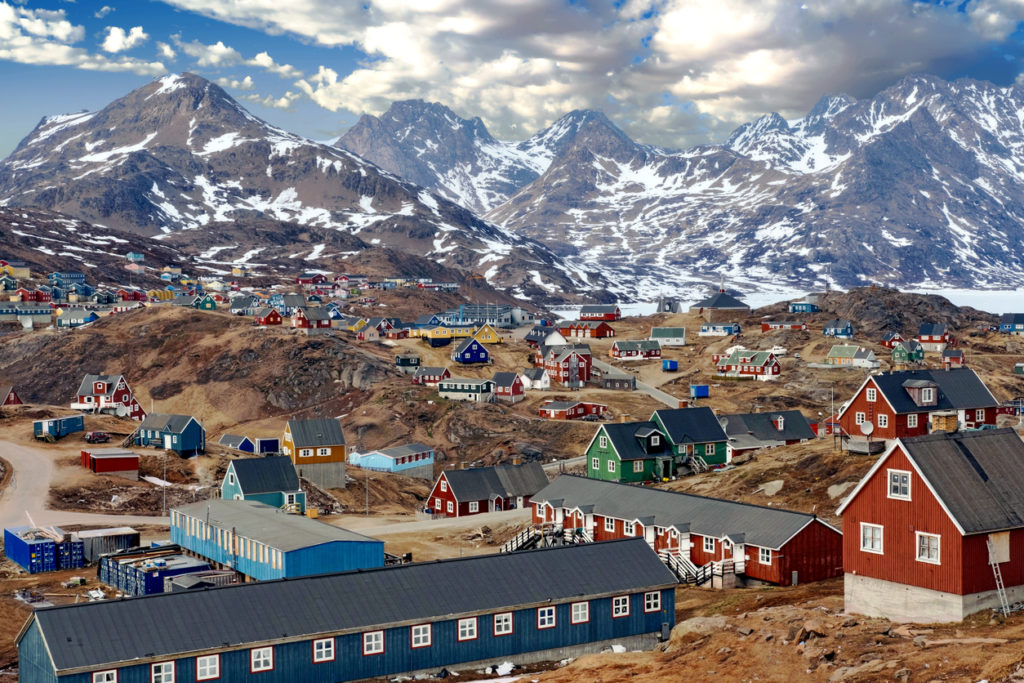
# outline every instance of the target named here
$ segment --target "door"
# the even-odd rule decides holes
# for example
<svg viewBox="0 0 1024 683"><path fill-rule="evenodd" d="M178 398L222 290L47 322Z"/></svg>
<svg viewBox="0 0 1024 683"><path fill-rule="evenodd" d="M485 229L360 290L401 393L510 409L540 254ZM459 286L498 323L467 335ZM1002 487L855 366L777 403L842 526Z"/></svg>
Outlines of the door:
<svg viewBox="0 0 1024 683"><path fill-rule="evenodd" d="M169 434L165 434L163 437L163 447L168 450L172 450L172 436Z"/></svg>

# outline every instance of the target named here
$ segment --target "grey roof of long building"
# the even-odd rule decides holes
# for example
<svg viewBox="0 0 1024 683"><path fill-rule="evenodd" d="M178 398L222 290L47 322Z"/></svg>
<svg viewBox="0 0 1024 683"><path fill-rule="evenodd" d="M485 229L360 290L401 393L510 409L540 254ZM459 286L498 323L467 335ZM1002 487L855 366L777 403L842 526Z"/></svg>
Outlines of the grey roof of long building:
<svg viewBox="0 0 1024 683"><path fill-rule="evenodd" d="M343 431L340 423L337 419L329 418L315 418L311 419L297 419L289 420L288 424L295 447L310 447L342 445L346 443Z"/></svg>
<svg viewBox="0 0 1024 683"><path fill-rule="evenodd" d="M192 416L176 414L148 414L141 424L139 429L153 430L164 432L180 433L183 431L190 420L194 419Z"/></svg>
<svg viewBox="0 0 1024 683"><path fill-rule="evenodd" d="M721 420L725 422L725 431L731 438L735 435L746 434L752 435L756 440L764 442L814 439L816 436L807 418L798 410L722 415ZM779 417L783 417L783 430L777 429L775 420Z"/></svg>
<svg viewBox="0 0 1024 683"><path fill-rule="evenodd" d="M613 313L618 310L618 306L614 304L590 304L581 306L580 312L581 314L586 313L592 314L599 313Z"/></svg>
<svg viewBox="0 0 1024 683"><path fill-rule="evenodd" d="M405 445L393 447L385 449L379 449L378 452L388 457L397 458L426 452L433 451L432 447L417 442Z"/></svg>
<svg viewBox="0 0 1024 683"><path fill-rule="evenodd" d="M445 475L452 491L459 501L476 501L489 499L497 495L503 498L521 496L531 496L548 484L548 478L540 462L532 462L519 465L503 465L491 467L446 471Z"/></svg>
<svg viewBox="0 0 1024 683"><path fill-rule="evenodd" d="M717 538L744 533L746 543L765 548L778 549L816 517L810 514L696 495L604 481L571 475L561 475L533 497L531 502L549 502L559 507L588 507L588 512L626 520L649 518L652 523L665 528L688 524L690 533Z"/></svg>
<svg viewBox="0 0 1024 683"><path fill-rule="evenodd" d="M673 409L664 409L655 411L667 431L667 435L673 444L706 443L726 441L727 437L718 419L708 406Z"/></svg>
<svg viewBox="0 0 1024 683"><path fill-rule="evenodd" d="M527 606L673 587L677 580L641 538L503 554L495 554L351 572L170 593L120 600L102 601L39 609L33 613L49 646L54 665L58 671L81 667L100 667L150 657L171 657L204 650L242 649L256 643L279 641L282 635L305 637L384 628L397 623L423 623L469 613L515 610Z"/></svg>
<svg viewBox="0 0 1024 683"><path fill-rule="evenodd" d="M1024 527L1024 443L1012 428L947 434L939 433L901 440L905 449L946 508L966 534L987 532Z"/></svg>
<svg viewBox="0 0 1024 683"><path fill-rule="evenodd" d="M921 412L922 408L915 403L902 384L907 381L921 381L932 382L937 385L938 401L936 407L928 406L926 410L968 409L997 406L998 402L974 371L969 368L958 368L947 370L931 370L925 369L882 373L871 376L881 392L897 413Z"/></svg>
<svg viewBox="0 0 1024 683"><path fill-rule="evenodd" d="M239 535L258 541L283 552L287 552L331 542L370 542L383 543L383 541L299 515L288 513L257 501L212 499L174 508L178 512L207 522L212 526L234 530Z"/></svg>
<svg viewBox="0 0 1024 683"><path fill-rule="evenodd" d="M240 487L244 494L252 494L282 491L296 491L300 490L299 480L294 466L289 456L270 456L268 457L242 458L233 461L232 465Z"/></svg>

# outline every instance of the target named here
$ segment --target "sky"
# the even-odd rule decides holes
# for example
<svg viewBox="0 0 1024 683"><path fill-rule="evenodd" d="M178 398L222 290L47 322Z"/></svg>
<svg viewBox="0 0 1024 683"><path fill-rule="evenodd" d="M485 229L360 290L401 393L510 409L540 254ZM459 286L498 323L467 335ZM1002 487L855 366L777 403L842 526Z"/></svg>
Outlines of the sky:
<svg viewBox="0 0 1024 683"><path fill-rule="evenodd" d="M523 140L573 109L600 109L637 141L673 148L723 141L736 126L773 110L790 119L802 116L825 94L841 93L868 98L910 73L983 79L1007 86L1024 79L1024 0L825 0L804 2L781 0L158 0L0 0L0 158L8 155L45 115L97 109L162 74L191 71L218 83L256 115L282 128L322 141L339 136L364 113L379 115L394 101L415 98L441 102L465 118L480 116L495 137Z"/></svg>

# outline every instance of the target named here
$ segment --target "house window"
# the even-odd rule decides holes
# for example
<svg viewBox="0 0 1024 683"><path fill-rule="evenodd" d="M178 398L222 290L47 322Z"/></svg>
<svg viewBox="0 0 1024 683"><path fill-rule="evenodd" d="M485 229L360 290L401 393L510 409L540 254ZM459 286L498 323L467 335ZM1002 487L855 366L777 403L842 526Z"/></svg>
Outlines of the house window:
<svg viewBox="0 0 1024 683"><path fill-rule="evenodd" d="M771 549L765 548L759 548L758 559L759 563L765 565L770 565L772 562L772 553Z"/></svg>
<svg viewBox="0 0 1024 683"><path fill-rule="evenodd" d="M715 540L711 537L703 537L703 551L709 553L715 553Z"/></svg>
<svg viewBox="0 0 1024 683"><path fill-rule="evenodd" d="M661 607L661 594L658 590L644 593L644 613L650 613L660 611Z"/></svg>
<svg viewBox="0 0 1024 683"><path fill-rule="evenodd" d="M479 501L472 501L468 503L468 507L469 513L475 513L479 512Z"/></svg>
<svg viewBox="0 0 1024 683"><path fill-rule="evenodd" d="M630 611L629 600L629 596L618 596L613 597L612 606L612 618L618 618L628 616Z"/></svg>
<svg viewBox="0 0 1024 683"><path fill-rule="evenodd" d="M600 459L596 457L594 457L591 464L592 466L591 468L596 471L599 471L600 467Z"/></svg>
<svg viewBox="0 0 1024 683"><path fill-rule="evenodd" d="M314 663L334 661L335 657L335 645L333 637L324 639L318 639L313 641L313 659Z"/></svg>
<svg viewBox="0 0 1024 683"><path fill-rule="evenodd" d="M117 671L115 670L94 672L92 676L92 683L117 683Z"/></svg>
<svg viewBox="0 0 1024 683"><path fill-rule="evenodd" d="M872 403L876 402L877 396L877 389L873 388L868 388L866 391L866 401Z"/></svg>
<svg viewBox="0 0 1024 683"><path fill-rule="evenodd" d="M705 456L715 456L715 444L710 443L705 445Z"/></svg>
<svg viewBox="0 0 1024 683"><path fill-rule="evenodd" d="M511 612L506 612L504 613L495 614L493 618L493 635L496 636L508 635L513 633L513 616Z"/></svg>
<svg viewBox="0 0 1024 683"><path fill-rule="evenodd" d="M864 412L855 412L855 424L859 425L864 423L866 418Z"/></svg>
<svg viewBox="0 0 1024 683"><path fill-rule="evenodd" d="M556 612L554 606L550 606L546 607L541 607L537 609L537 629L545 629L554 628L556 625Z"/></svg>
<svg viewBox="0 0 1024 683"><path fill-rule="evenodd" d="M918 425L918 414L909 414L907 417L907 428L916 428Z"/></svg>
<svg viewBox="0 0 1024 683"><path fill-rule="evenodd" d="M174 683L175 677L175 666L174 662L164 662L151 665L151 683Z"/></svg>
<svg viewBox="0 0 1024 683"><path fill-rule="evenodd" d="M253 673L273 670L273 647L263 647L250 650L251 671Z"/></svg>
<svg viewBox="0 0 1024 683"><path fill-rule="evenodd" d="M861 523L861 542L860 547L862 551L879 554L883 554L883 527L879 525L865 523Z"/></svg>
<svg viewBox="0 0 1024 683"><path fill-rule="evenodd" d="M328 456L332 453L330 448L318 448L317 451L317 455L320 456Z"/></svg>
<svg viewBox="0 0 1024 683"><path fill-rule="evenodd" d="M921 393L921 397L922 403L930 403L934 401L934 388L923 388Z"/></svg>
<svg viewBox="0 0 1024 683"><path fill-rule="evenodd" d="M616 465L614 460L610 458L607 462L607 468L608 472L613 473L616 471Z"/></svg>
<svg viewBox="0 0 1024 683"><path fill-rule="evenodd" d="M911 500L910 481L910 472L897 470L888 470L889 482L888 497L901 500Z"/></svg>
<svg viewBox="0 0 1024 683"><path fill-rule="evenodd" d="M985 413L984 409L977 409L975 413L975 417L976 421L984 421L985 417Z"/></svg>
<svg viewBox="0 0 1024 683"><path fill-rule="evenodd" d="M881 428L888 428L888 414L880 414L877 416L878 426Z"/></svg>
<svg viewBox="0 0 1024 683"><path fill-rule="evenodd" d="M442 500L438 498L434 498L434 505L435 509L440 510L442 509Z"/></svg>
<svg viewBox="0 0 1024 683"><path fill-rule="evenodd" d="M644 462L641 460L635 460L633 464L633 473L642 473L644 469Z"/></svg>
<svg viewBox="0 0 1024 683"><path fill-rule="evenodd" d="M446 480L442 479L440 482L440 490L443 494L443 492L447 492L448 489Z"/></svg>
<svg viewBox="0 0 1024 683"><path fill-rule="evenodd" d="M660 444L660 435L655 434L651 436L651 445L654 446L659 446Z"/></svg>
<svg viewBox="0 0 1024 683"><path fill-rule="evenodd" d="M634 522L623 522L623 531L624 535L628 536L632 536L635 532L635 526Z"/></svg>
<svg viewBox="0 0 1024 683"><path fill-rule="evenodd" d="M431 646L432 642L432 626L429 624L424 624L420 625L415 625L411 627L411 648L422 648Z"/></svg>
<svg viewBox="0 0 1024 683"><path fill-rule="evenodd" d="M448 501L447 504L446 508L448 514L452 514L454 511L454 506L452 501Z"/></svg>
<svg viewBox="0 0 1024 683"><path fill-rule="evenodd" d="M571 604L571 624L576 624L587 623L589 620L589 602L577 602Z"/></svg>
<svg viewBox="0 0 1024 683"><path fill-rule="evenodd" d="M458 619L458 633L457 637L458 641L465 641L477 639L477 617Z"/></svg>
<svg viewBox="0 0 1024 683"><path fill-rule="evenodd" d="M936 564L940 564L940 536L928 533L916 532L917 548L917 554L916 558L918 561Z"/></svg>
<svg viewBox="0 0 1024 683"><path fill-rule="evenodd" d="M299 452L299 456L302 457L311 457L313 454L313 449L310 449L306 448L304 449L300 449Z"/></svg>
<svg viewBox="0 0 1024 683"><path fill-rule="evenodd" d="M604 530L607 532L615 532L615 522L614 518L608 517L604 517Z"/></svg>
<svg viewBox="0 0 1024 683"><path fill-rule="evenodd" d="M363 635L363 655L374 655L384 653L384 631L378 630L379 631L365 632Z"/></svg>
<svg viewBox="0 0 1024 683"><path fill-rule="evenodd" d="M228 484L230 485L234 485L235 483L235 477L233 473L229 473L228 476Z"/></svg>
<svg viewBox="0 0 1024 683"><path fill-rule="evenodd" d="M599 447L603 449L607 448L608 444L608 440L606 436L603 435L599 437Z"/></svg>
<svg viewBox="0 0 1024 683"><path fill-rule="evenodd" d="M196 680L199 681L211 680L220 678L219 670L220 660L220 655L214 654L215 655L202 656L196 658Z"/></svg>

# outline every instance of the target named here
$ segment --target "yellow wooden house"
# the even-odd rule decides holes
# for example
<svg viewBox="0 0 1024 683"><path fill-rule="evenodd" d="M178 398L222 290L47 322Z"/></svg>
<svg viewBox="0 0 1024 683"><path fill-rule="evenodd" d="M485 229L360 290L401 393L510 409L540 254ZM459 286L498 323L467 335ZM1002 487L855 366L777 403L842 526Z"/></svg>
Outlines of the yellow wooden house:
<svg viewBox="0 0 1024 683"><path fill-rule="evenodd" d="M501 335L488 323L485 323L476 329L472 335L474 339L483 344L499 344L503 342Z"/></svg>

